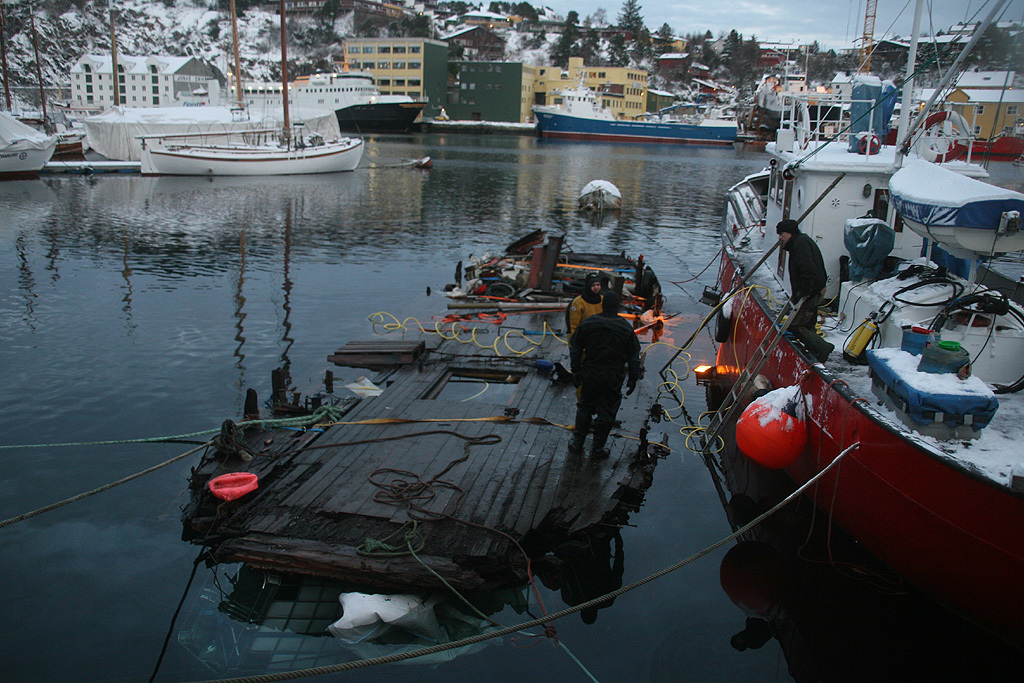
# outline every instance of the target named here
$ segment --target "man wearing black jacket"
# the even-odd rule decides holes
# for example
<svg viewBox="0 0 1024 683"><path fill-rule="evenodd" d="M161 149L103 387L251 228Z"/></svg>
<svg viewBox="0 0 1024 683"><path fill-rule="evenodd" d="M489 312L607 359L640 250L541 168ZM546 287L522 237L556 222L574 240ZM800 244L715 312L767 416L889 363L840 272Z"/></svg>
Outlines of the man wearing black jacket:
<svg viewBox="0 0 1024 683"><path fill-rule="evenodd" d="M805 297L805 301L794 314L789 328L794 334L820 362L824 362L834 347L818 335L815 326L817 319L818 309L822 303L824 290L827 283L827 275L820 250L813 239L800 231L796 221L789 219L778 223L776 230L783 248L789 255L788 264L791 288L791 299L795 301Z"/></svg>
<svg viewBox="0 0 1024 683"><path fill-rule="evenodd" d="M591 458L598 459L607 458L610 452L605 446L621 402L620 390L628 369L627 396L634 391L641 367L639 341L630 324L618 316L621 298L616 292L608 292L603 297L602 312L591 316L581 322L570 342L570 362L574 383L581 388L573 435L569 444L569 452L576 454L581 453L587 433L594 424L594 439L591 449Z"/></svg>

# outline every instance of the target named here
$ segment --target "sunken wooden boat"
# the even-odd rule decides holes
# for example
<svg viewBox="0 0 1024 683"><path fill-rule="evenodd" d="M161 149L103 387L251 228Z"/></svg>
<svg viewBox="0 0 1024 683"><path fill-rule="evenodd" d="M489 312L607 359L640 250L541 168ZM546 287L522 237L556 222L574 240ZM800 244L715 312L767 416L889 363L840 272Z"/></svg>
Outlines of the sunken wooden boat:
<svg viewBox="0 0 1024 683"><path fill-rule="evenodd" d="M483 591L523 584L530 562L549 556L558 545L581 537L614 534L641 503L664 445L647 443L648 423L661 415L654 409L656 382L643 382L623 403L609 443L611 457L598 461L566 451L577 400L568 374L568 348L562 333L564 302L501 317L499 323L442 322L434 329L406 325L372 339L351 341L329 357L336 365L372 369L372 376L353 387L361 394L341 398L328 391L317 398L316 425L301 429L255 422L226 423L222 435L193 470L183 520L186 539L208 547L217 562L240 562L259 569L348 581L386 591L442 588L442 579L461 591ZM209 480L226 473L245 471L258 476L258 488L234 501L221 501L211 494ZM316 406L280 401L281 407L295 411Z"/></svg>

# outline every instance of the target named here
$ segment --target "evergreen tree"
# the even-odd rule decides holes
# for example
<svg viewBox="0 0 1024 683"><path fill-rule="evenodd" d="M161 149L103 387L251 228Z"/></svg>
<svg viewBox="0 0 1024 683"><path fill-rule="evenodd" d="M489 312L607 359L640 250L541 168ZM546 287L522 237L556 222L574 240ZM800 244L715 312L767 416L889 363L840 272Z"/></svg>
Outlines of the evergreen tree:
<svg viewBox="0 0 1024 683"><path fill-rule="evenodd" d="M553 62L558 66L567 67L569 58L573 56L579 56L580 46L579 44L582 34L578 25L579 18L578 13L574 11L569 11L564 28L561 36L553 48L550 57Z"/></svg>
<svg viewBox="0 0 1024 683"><path fill-rule="evenodd" d="M615 34L609 38L609 56L608 61L610 66L624 67L629 65L629 57L624 36L620 34Z"/></svg>
<svg viewBox="0 0 1024 683"><path fill-rule="evenodd" d="M631 32L634 40L638 37L640 33L644 28L643 16L639 13L642 8L639 4L637 0L624 0L622 8L618 17L618 27L623 30Z"/></svg>

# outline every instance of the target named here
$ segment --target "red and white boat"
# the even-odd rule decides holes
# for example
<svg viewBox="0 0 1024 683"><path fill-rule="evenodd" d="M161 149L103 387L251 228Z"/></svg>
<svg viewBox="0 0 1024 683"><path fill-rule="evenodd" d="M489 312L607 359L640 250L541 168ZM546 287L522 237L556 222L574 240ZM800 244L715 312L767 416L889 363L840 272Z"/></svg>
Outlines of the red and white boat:
<svg viewBox="0 0 1024 683"><path fill-rule="evenodd" d="M866 548L917 587L1011 643L1024 647L1024 450L1019 444L1024 431L1024 310L976 280L978 258L1023 249L1024 194L984 184L985 170L963 161L936 163L926 148L934 139L910 140L907 155L877 142L885 139L885 114L873 119L872 108L892 91L866 77L851 103L830 102L818 94L785 97L787 112L775 142L767 145L771 167L740 182L728 191L722 233L724 252L719 278L720 291L733 294L721 304L713 397L732 385L764 354L768 354L760 374L773 388L800 392L794 411L807 428L807 439L781 465L798 485L805 484L847 450L841 461L806 491L817 505ZM778 308L789 297L785 263L756 266L776 243L775 224L791 217L820 246L829 276L826 295L838 308L821 326L836 349L823 364L790 335L782 335L776 347L767 343L782 327ZM919 372L914 344L930 339L934 356L939 338L967 352L973 376L961 380L955 372ZM829 107L851 107L855 129L860 107L862 129L837 139L828 134ZM847 361L841 351L845 349L868 365ZM914 328L934 330L929 337L919 336Z"/></svg>

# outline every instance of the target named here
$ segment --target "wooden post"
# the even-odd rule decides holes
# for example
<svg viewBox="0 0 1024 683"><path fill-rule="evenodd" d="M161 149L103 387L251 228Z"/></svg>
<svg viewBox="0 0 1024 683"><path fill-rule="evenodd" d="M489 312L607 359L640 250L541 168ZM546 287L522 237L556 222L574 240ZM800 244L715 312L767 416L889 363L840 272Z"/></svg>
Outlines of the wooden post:
<svg viewBox="0 0 1024 683"><path fill-rule="evenodd" d="M562 240L562 236L549 236L544 257L544 262L540 280L540 289L547 291L551 289L551 285L554 272L559 257Z"/></svg>

